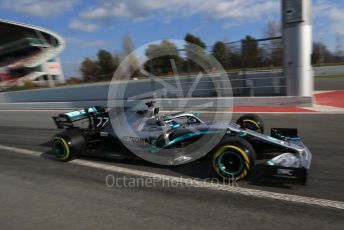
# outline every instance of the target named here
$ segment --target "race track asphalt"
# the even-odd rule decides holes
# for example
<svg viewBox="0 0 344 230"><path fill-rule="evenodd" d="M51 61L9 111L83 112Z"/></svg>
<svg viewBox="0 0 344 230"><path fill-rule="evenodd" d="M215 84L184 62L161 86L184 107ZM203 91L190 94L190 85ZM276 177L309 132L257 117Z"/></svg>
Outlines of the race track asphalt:
<svg viewBox="0 0 344 230"><path fill-rule="evenodd" d="M325 90L343 90L344 88L344 77L330 77L328 78L324 77L322 78L316 78L314 82L314 89L318 91Z"/></svg>
<svg viewBox="0 0 344 230"><path fill-rule="evenodd" d="M50 157L48 140L56 131L51 116L59 112L53 111L0 111L0 145L33 150L43 153L40 157L25 155L9 150L0 150L0 217L1 229L158 229L294 229L341 229L344 224L344 211L336 209L276 200L252 197L229 192L190 187L166 187L159 183L152 187L143 187L127 188L119 186L108 187L105 182L108 174L116 177L131 176L73 164L57 162ZM313 160L307 185L292 185L273 183L256 178L250 181L238 181L239 187L339 201L344 201L344 173L342 169L344 164L344 148L343 144L344 130L344 116L339 114L335 115L325 114L262 114L267 130L271 127L298 127L300 135L313 154ZM176 176L204 178L212 174L207 164L203 162L174 167L159 166L136 160L117 160L100 157L83 157L83 159L107 165L112 165L149 172ZM204 120L212 119L213 114L201 114Z"/></svg>

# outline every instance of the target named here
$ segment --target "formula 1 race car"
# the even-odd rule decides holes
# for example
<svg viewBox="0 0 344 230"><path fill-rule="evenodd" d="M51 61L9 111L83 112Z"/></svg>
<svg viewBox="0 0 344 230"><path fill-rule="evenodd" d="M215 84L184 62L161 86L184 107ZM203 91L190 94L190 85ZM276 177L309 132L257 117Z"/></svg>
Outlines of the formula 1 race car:
<svg viewBox="0 0 344 230"><path fill-rule="evenodd" d="M204 158L210 159L213 169L218 176L226 180L237 180L248 178L254 172L256 157L263 158L268 154L271 158L264 164L264 175L270 178L306 183L307 173L311 163L312 154L297 135L297 129L287 128L271 128L271 136L264 134L264 125L262 119L252 114L247 114L240 117L236 123L225 122L206 122L201 120L198 113L182 112L159 115L159 108L155 107L153 102L146 102L148 109L128 112L127 116L132 123L139 121L144 124L137 133L139 137L131 137L119 138L118 130L115 131L110 122L110 109L95 106L78 111L69 112L52 117L58 129L65 129L52 137L52 151L60 161L68 161L77 157L82 153L99 152L111 152L119 158L130 157L137 157L127 143L133 143L136 147L148 149L158 155L160 151L172 151L177 148L183 151L183 147L198 140L202 137L210 137L214 135L220 135L220 141L205 154ZM138 129L137 126L133 126L132 129ZM183 153L187 157L187 152Z"/></svg>

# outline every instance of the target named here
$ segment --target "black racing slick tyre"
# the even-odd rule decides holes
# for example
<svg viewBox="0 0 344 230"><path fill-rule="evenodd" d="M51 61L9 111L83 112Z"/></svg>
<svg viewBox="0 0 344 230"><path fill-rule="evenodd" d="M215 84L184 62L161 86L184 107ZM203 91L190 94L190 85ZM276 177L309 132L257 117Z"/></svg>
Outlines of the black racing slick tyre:
<svg viewBox="0 0 344 230"><path fill-rule="evenodd" d="M245 140L240 138L235 137L233 138L227 138L222 141L215 150L215 151L212 157L212 165L214 170L219 177L225 180L233 181L234 180L236 181L248 178L252 173L254 168L255 162L255 152L251 144Z"/></svg>
<svg viewBox="0 0 344 230"><path fill-rule="evenodd" d="M240 128L249 129L260 133L264 133L264 123L262 119L258 116L254 114L245 114L238 119L236 123L240 125L242 127Z"/></svg>
<svg viewBox="0 0 344 230"><path fill-rule="evenodd" d="M63 132L59 133L52 137L51 141L52 145L52 150L56 157L61 161L68 161L73 159L77 157L81 152L85 150L86 142L84 137L79 130L74 129L70 129Z"/></svg>

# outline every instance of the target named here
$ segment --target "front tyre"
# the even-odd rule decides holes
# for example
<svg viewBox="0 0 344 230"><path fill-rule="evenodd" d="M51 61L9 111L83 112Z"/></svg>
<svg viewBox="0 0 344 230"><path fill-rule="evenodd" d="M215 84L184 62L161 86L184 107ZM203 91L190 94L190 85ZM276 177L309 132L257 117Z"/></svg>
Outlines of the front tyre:
<svg viewBox="0 0 344 230"><path fill-rule="evenodd" d="M53 136L51 141L52 145L52 151L58 159L58 160L63 161L67 161L72 160L72 159L77 157L85 148L86 142L84 137L80 132L79 130L67 130L65 131L60 133Z"/></svg>
<svg viewBox="0 0 344 230"><path fill-rule="evenodd" d="M245 114L238 119L236 123L240 125L242 127L240 128L252 130L260 133L264 133L264 123L262 119L258 116L254 114Z"/></svg>
<svg viewBox="0 0 344 230"><path fill-rule="evenodd" d="M235 181L240 180L246 178L250 175L253 170L255 162L255 155L253 147L245 140L240 138L231 138L222 142L215 151L212 158L212 163L214 171L216 172L218 176L225 180Z"/></svg>

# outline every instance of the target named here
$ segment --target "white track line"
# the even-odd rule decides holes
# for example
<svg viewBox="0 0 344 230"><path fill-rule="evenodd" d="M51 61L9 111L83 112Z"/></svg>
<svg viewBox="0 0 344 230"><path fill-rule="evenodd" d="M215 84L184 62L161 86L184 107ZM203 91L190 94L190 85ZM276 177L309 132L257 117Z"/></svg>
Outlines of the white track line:
<svg viewBox="0 0 344 230"><path fill-rule="evenodd" d="M313 108L317 111L322 112L320 113L327 112L343 112L344 110L344 108L336 107L332 106L328 106L315 104Z"/></svg>
<svg viewBox="0 0 344 230"><path fill-rule="evenodd" d="M68 162L75 165L84 166L96 169L105 170L111 172L125 174L133 176L142 177L152 178L173 183L177 183L186 184L198 188L205 188L214 190L223 191L234 193L247 196L277 200L300 204L306 204L329 208L341 209L342 211L344 208L344 202L302 196L279 193L246 188L237 187L226 185L207 182L202 181L195 179L190 179L173 176L171 176L155 173L132 169L101 163L80 159L79 159ZM0 145L0 149L14 152L27 155L35 156L39 156L43 153L39 152L15 147Z"/></svg>
<svg viewBox="0 0 344 230"><path fill-rule="evenodd" d="M314 91L314 96L318 94L327 93L336 91L338 90L320 90L318 91Z"/></svg>
<svg viewBox="0 0 344 230"><path fill-rule="evenodd" d="M340 110L332 111L321 111L299 112L263 112L259 111L241 112L221 111L213 111L197 110L186 110L191 113L198 112L201 114L246 114L248 113L253 114L251 113L258 114L303 114L308 115L306 114L313 115L320 115L325 114L329 115L344 114L344 109ZM169 113L176 112L176 110L163 110L160 112L165 113Z"/></svg>
<svg viewBox="0 0 344 230"><path fill-rule="evenodd" d="M207 111L197 110L199 111L193 110L186 110L189 112L199 112L202 114L249 114L273 114L301 114L308 115L306 114L313 115L320 115L325 114L329 115L344 114L344 110L338 111L325 111L317 112L319 111L301 112L270 112L252 111L235 112L225 111ZM165 113L175 112L177 111L167 111L163 110L161 111Z"/></svg>
<svg viewBox="0 0 344 230"><path fill-rule="evenodd" d="M42 153L41 152L25 149L13 147L2 145L0 145L0 149L14 152L27 155L36 156L40 156Z"/></svg>

